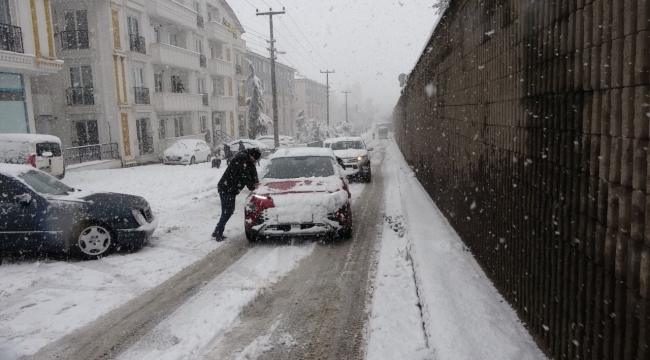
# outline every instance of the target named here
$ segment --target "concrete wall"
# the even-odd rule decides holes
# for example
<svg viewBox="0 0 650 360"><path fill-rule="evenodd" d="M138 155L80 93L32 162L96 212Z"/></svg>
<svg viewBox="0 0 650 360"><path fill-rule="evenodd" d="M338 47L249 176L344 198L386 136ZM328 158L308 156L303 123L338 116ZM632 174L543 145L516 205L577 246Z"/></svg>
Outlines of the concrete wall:
<svg viewBox="0 0 650 360"><path fill-rule="evenodd" d="M542 347L555 358L579 359L649 359L650 355L650 219L648 173L650 66L650 0L555 0L533 1L507 0L453 0L409 78L394 113L397 140L408 162L416 168L419 179L506 299L513 306Z"/></svg>

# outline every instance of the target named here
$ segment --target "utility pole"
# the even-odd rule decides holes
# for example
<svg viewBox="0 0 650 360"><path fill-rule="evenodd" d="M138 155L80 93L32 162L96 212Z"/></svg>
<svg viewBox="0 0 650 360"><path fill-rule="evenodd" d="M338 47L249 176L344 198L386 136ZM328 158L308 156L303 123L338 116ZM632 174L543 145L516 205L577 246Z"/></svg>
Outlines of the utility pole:
<svg viewBox="0 0 650 360"><path fill-rule="evenodd" d="M271 67L272 95L273 118L274 130L274 147L279 149L279 132L278 115L277 92L276 83L275 68L276 50L274 45L276 40L274 40L273 35L273 15L278 15L285 14L284 7L282 11L273 12L271 7L269 10L269 12L259 13L256 8L256 16L269 16L270 28L270 48L268 48L270 53Z"/></svg>
<svg viewBox="0 0 650 360"><path fill-rule="evenodd" d="M348 94L352 92L350 91L343 91L341 92L345 94L346 104L345 108L346 112L346 123L348 123Z"/></svg>
<svg viewBox="0 0 650 360"><path fill-rule="evenodd" d="M329 100L330 96L329 85L329 74L331 73L335 73L335 70L328 70L324 71L320 71L320 73L324 73L326 74L327 98L327 122L328 128L330 124L329 107Z"/></svg>

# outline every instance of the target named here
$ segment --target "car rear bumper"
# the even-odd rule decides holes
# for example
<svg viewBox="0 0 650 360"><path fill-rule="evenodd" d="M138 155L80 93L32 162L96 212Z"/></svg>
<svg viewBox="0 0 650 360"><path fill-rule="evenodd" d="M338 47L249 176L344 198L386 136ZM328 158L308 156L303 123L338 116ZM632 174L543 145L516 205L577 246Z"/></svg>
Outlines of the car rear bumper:
<svg viewBox="0 0 650 360"><path fill-rule="evenodd" d="M346 163L345 166L345 174L348 178L352 178L357 177L363 174L367 174L370 170L370 163L369 161L365 163Z"/></svg>
<svg viewBox="0 0 650 360"><path fill-rule="evenodd" d="M135 229L122 229L116 231L117 235L117 241L120 245L131 246L140 246L144 244L151 236L157 227L158 223L158 219L154 217L150 223L143 225Z"/></svg>
<svg viewBox="0 0 650 360"><path fill-rule="evenodd" d="M304 237L323 236L336 235L340 227L334 226L328 223L305 223L301 224L264 224L260 226L257 226L248 230L257 236L268 238L297 237Z"/></svg>

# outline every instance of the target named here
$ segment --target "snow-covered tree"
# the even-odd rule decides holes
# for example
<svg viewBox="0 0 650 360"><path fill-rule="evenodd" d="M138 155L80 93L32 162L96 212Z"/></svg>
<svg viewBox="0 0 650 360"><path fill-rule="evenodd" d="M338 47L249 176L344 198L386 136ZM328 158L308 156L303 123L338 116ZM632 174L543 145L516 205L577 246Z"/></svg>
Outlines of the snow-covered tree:
<svg viewBox="0 0 650 360"><path fill-rule="evenodd" d="M298 139L299 143L309 143L317 141L320 141L324 138L321 129L321 124L314 119L308 119L305 114L304 110L300 110L298 114L296 120L296 125L297 129L296 136Z"/></svg>
<svg viewBox="0 0 650 360"><path fill-rule="evenodd" d="M265 103L264 96L264 91L260 79L255 74L255 69L251 61L247 60L249 68L249 75L248 80L251 90L251 97L247 99L247 101L249 112L249 130L248 128L249 138L254 139L262 135L267 135L268 131L268 127L272 125L271 119L262 111Z"/></svg>

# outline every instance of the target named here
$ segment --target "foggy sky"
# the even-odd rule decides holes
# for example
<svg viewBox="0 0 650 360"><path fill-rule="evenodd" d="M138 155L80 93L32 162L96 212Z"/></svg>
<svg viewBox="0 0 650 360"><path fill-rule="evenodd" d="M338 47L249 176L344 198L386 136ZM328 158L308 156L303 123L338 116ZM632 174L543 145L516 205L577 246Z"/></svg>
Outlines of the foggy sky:
<svg viewBox="0 0 650 360"><path fill-rule="evenodd" d="M350 102L358 101L359 91L364 99L372 98L382 115L388 115L397 101L400 91L398 79L399 73L408 73L415 64L429 36L438 15L431 6L435 0L227 0L247 32L242 36L247 42L247 46L254 51L268 56L266 40L269 36L268 16L255 16L255 7L262 12L272 7L274 11L280 11L283 5L291 16L287 14L274 17L276 45L279 50L287 51L287 55L279 55L279 61L297 68L299 72L325 85L325 74L320 74L319 70L334 69L336 73L330 75L330 84L340 102L342 90L356 90L357 94L349 94Z"/></svg>

